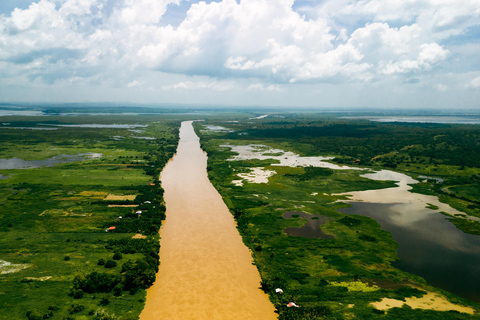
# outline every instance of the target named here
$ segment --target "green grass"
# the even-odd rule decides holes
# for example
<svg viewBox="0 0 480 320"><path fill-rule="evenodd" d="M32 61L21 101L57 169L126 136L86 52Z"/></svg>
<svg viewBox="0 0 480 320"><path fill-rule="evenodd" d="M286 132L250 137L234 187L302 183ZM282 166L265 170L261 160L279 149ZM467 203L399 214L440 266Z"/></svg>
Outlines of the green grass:
<svg viewBox="0 0 480 320"><path fill-rule="evenodd" d="M28 319L27 315L53 319L97 319L96 313L115 315L115 319L137 319L145 303L145 288L139 285L138 290L122 290L118 292L84 293L82 298L75 298L70 295L75 277L97 272L125 277L121 272L123 264L129 261L154 261L158 254L158 233L159 221L164 214L162 191L158 186L158 174L176 149L178 122L163 120L158 117L106 117L74 117L22 118L23 125L34 124L40 121L56 121L60 123L123 123L143 123L148 125L144 133L135 134L125 129L60 128L54 131L45 131L10 129L0 129L2 143L0 158L18 157L27 160L43 160L60 154L103 153L100 159L67 163L49 167L9 170L0 170L0 174L9 178L0 180L0 259L19 267L16 272L0 274L0 319ZM109 268L98 264L99 259L112 260L114 252L125 251L115 267ZM116 245L111 242L131 238L137 231L149 235L146 239L137 239L130 245ZM115 200L104 200L108 194L121 195L136 195L138 200L129 201ZM137 204L145 213L140 218L132 212L137 208L127 207L109 207L109 204ZM106 227L113 225L125 233L105 232ZM156 140L135 139L132 135L156 137ZM151 200L151 205L142 204L147 200ZM72 305L80 305L75 311ZM152 180L157 185L151 186Z"/></svg>

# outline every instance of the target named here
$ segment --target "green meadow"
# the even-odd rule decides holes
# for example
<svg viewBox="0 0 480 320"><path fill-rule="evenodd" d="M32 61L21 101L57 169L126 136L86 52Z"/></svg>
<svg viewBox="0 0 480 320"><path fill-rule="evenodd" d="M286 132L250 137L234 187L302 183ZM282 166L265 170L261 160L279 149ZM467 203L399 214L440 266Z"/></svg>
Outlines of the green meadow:
<svg viewBox="0 0 480 320"><path fill-rule="evenodd" d="M33 168L0 169L0 319L137 319L145 303L145 289L154 282L159 260L158 230L165 215L162 192L158 179L160 171L176 150L179 121L156 116L82 116L74 117L52 115L45 117L2 117L0 159L45 160L64 155L79 155L83 158L74 161ZM134 127L116 126L118 124L130 125ZM137 233L141 238L132 239Z"/></svg>

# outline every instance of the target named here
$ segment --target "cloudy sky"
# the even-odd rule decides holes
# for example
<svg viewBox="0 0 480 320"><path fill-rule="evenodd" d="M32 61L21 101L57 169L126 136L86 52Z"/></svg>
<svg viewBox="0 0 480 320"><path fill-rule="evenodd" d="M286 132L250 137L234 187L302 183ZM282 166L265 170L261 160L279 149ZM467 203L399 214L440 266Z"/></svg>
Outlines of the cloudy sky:
<svg viewBox="0 0 480 320"><path fill-rule="evenodd" d="M215 1L157 0L0 0L0 102L25 101L58 102L108 101L115 102L285 106L419 108L480 108L480 0L221 0Z"/></svg>

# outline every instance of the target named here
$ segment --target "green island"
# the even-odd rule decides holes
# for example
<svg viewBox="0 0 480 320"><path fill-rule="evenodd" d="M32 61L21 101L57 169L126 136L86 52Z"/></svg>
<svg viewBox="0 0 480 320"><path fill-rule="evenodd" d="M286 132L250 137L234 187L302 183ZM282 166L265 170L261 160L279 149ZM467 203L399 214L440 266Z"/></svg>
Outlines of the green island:
<svg viewBox="0 0 480 320"><path fill-rule="evenodd" d="M376 170L388 169L404 173L420 181L412 186L412 192L438 196L441 201L468 215L448 217L464 233L480 234L480 222L473 220L480 216L479 195L480 164L479 127L474 125L403 123L382 123L359 119L346 119L337 114L279 112L265 117L217 121L196 122L196 128L203 148L208 154L208 175L235 217L244 242L251 250L262 279L261 288L268 293L282 319L477 319L478 304L427 284L423 278L400 270L391 265L397 260L397 245L389 232L384 231L376 221L364 216L342 214L338 209L350 206L339 193L395 187L393 181L377 181L364 178L360 170L335 170L308 166L282 165L282 155L291 152L304 157L326 156L332 164ZM302 234L299 229L315 220L319 221L320 234ZM264 157L243 157L238 154L246 146ZM440 301L452 305L443 310L434 306ZM421 301L426 300L420 308L409 302ZM426 208L434 210L439 208L429 203ZM287 307L292 301L301 307Z"/></svg>
<svg viewBox="0 0 480 320"><path fill-rule="evenodd" d="M397 243L374 219L365 216L344 214L337 210L351 206L341 193L396 187L395 182L372 180L361 176L366 172L388 169L407 174L420 182L412 185L412 192L438 196L439 200L464 213L446 217L464 233L480 236L480 177L480 129L478 125L390 123L344 118L342 113L299 112L244 110L178 110L143 108L71 107L39 108L46 116L3 116L0 128L0 159L22 159L27 167L37 161L46 161L38 167L0 169L0 319L122 319L138 319L145 303L146 289L153 283L160 261L158 231L165 216L165 207L159 174L175 151L178 141L178 129L182 120L200 119L194 124L202 146L208 155L208 176L235 218L244 243L251 251L262 280L261 287L269 296L281 320L304 319L478 319L479 304L428 284L423 278L401 270L391 264L398 260ZM365 169L338 170L325 167L282 165L287 153L305 157L326 157L325 161L334 166L346 166ZM264 158L235 158L240 148L263 154ZM315 234L303 234L301 230L307 224L315 225ZM428 202L426 208L437 210L437 205ZM288 307L292 301L299 307Z"/></svg>

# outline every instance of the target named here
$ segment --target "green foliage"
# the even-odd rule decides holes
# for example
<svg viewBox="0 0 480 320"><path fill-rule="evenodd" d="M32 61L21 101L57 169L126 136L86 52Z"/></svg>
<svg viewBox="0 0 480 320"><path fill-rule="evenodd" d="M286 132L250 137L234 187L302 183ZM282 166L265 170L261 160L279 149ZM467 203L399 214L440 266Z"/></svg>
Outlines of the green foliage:
<svg viewBox="0 0 480 320"><path fill-rule="evenodd" d="M73 290L77 290L79 289L85 292L89 293L110 292L117 284L121 282L121 278L120 275L113 274L107 273L102 273L94 271L84 277L80 276L76 276L73 281Z"/></svg>
<svg viewBox="0 0 480 320"><path fill-rule="evenodd" d="M359 235L358 237L360 240L372 242L376 242L376 238L375 237L364 234Z"/></svg>
<svg viewBox="0 0 480 320"><path fill-rule="evenodd" d="M122 254L120 252L116 252L116 254L115 252L112 258L114 259L112 260L121 260L122 258Z"/></svg>
<svg viewBox="0 0 480 320"><path fill-rule="evenodd" d="M356 227L360 225L362 221L358 219L350 217L351 216L346 216L342 218L337 221L344 225L350 227Z"/></svg>
<svg viewBox="0 0 480 320"><path fill-rule="evenodd" d="M0 180L0 254L3 259L16 265L29 267L18 272L2 275L2 293L0 300L0 318L19 319L25 316L25 310L39 311L30 316L57 319L71 317L67 306L79 303L89 310L97 310L99 299L93 299L97 292L112 292L109 305L102 308L109 314L123 314L122 319L137 318L144 303L139 301L145 293L142 287L133 295L122 295L124 285L120 267L105 269L105 260L112 259L117 252L132 260L154 259L154 263L148 265L154 273L158 267L158 230L165 215L163 193L158 180L159 173L176 150L179 122L153 116L80 116L76 117L60 116L43 117L15 117L3 118L12 126L37 127L39 123L58 124L142 124L146 136L156 137L154 140L135 139L127 128L59 127L52 131L0 128L0 158L21 158L25 160L44 160L63 154L102 153L102 158L61 164L53 166L18 170L0 170L0 175L10 177ZM128 248L136 248L127 253L112 247L112 243L122 239L139 241ZM122 195L137 195L136 200L120 201L103 200L107 194ZM135 205L145 213L139 218L130 207L109 207L109 205ZM150 235L147 239L131 239L134 233ZM63 307L56 311L46 309L53 304ZM106 275L93 280L91 274L95 272ZM115 232L105 232L106 227L116 226ZM74 280L76 275L86 275L80 277L82 281Z"/></svg>
<svg viewBox="0 0 480 320"><path fill-rule="evenodd" d="M107 260L104 267L107 268L113 268L117 266L117 263L115 261L111 260Z"/></svg>
<svg viewBox="0 0 480 320"><path fill-rule="evenodd" d="M71 314L78 313L84 310L85 308L85 306L77 304L72 304L69 310L70 315Z"/></svg>

